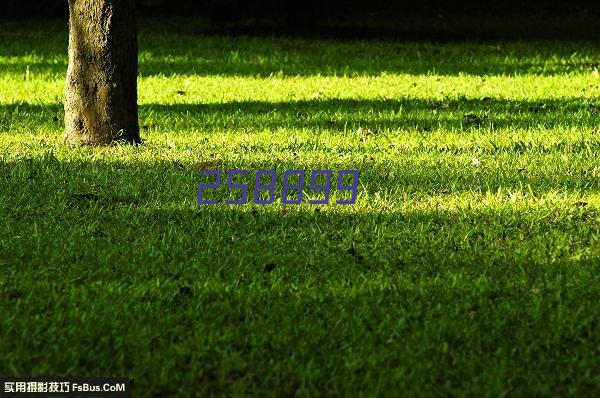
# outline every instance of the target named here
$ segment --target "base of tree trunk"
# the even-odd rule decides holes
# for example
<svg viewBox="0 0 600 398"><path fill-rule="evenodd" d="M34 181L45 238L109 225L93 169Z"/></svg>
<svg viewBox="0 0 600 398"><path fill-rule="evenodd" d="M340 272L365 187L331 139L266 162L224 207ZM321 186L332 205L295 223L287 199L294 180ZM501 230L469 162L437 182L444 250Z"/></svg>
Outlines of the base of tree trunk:
<svg viewBox="0 0 600 398"><path fill-rule="evenodd" d="M120 141L140 143L137 109L137 44L134 0L69 0L69 58L65 94L65 114L66 140L72 143L91 145L108 145Z"/></svg>

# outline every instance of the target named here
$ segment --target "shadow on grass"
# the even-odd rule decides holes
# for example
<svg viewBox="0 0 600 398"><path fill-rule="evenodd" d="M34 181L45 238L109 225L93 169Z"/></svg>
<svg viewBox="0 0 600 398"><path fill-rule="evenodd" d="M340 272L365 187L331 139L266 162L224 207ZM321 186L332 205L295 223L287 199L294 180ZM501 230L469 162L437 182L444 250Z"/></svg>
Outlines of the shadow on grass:
<svg viewBox="0 0 600 398"><path fill-rule="evenodd" d="M224 103L192 104L143 104L139 106L141 131L149 129L155 130L182 131L192 128L208 132L216 132L235 129L277 130L282 128L354 133L358 128L367 129L374 133L403 130L407 133L426 133L435 129L454 131L472 132L481 129L530 129L564 127L594 128L600 124L600 103L593 99L571 99L562 101L554 99L526 100L513 100L493 98L473 99L465 98L438 100L408 99L330 99L277 102L259 101L237 101ZM30 123L61 123L63 118L63 108L61 104L39 105L25 103L19 104L0 104L0 130L10 131L12 124L20 125Z"/></svg>
<svg viewBox="0 0 600 398"><path fill-rule="evenodd" d="M191 124L201 123L207 131L216 128L245 128L270 129L285 128L343 131L349 130L353 131L360 127L378 131L405 129L414 129L427 132L433 129L454 130L469 130L481 128L507 128L572 127L596 127L600 121L600 103L590 99L571 99L562 101L553 99L527 101L487 98L482 99L457 99L435 100L413 99L388 100L372 99L334 99L275 102L259 101L237 101L220 104L145 104L141 106L141 117L152 115L152 119L160 120L161 115L171 115L188 119Z"/></svg>
<svg viewBox="0 0 600 398"><path fill-rule="evenodd" d="M518 263L570 256L574 251L592 247L599 213L594 205L581 207L574 203L559 205L533 199L551 191L598 193L599 182L591 176L574 178L568 174L521 177L516 169L513 175L495 170L480 174L433 165L397 169L399 177L391 178L388 172L394 165L382 167L372 163L353 166L361 170L358 205L297 206L265 205L196 205L198 183L209 181L199 175L204 163L166 162L57 160L51 153L40 157L0 162L1 186L4 198L0 203L5 220L16 228L30 229L32 220L53 230L84 239L86 234L107 243L126 240L142 251L145 239L150 238L156 244L172 245L187 256L225 256L233 262L237 253L251 263L253 256L259 256L267 265L270 256L294 264L355 261L359 265L389 264L397 262L439 264L448 261L507 262ZM499 194L493 205L481 206L477 203L457 203L455 195L467 194L473 200L481 200L486 191L497 191L498 187L524 195L516 205L507 194ZM243 169L254 171L269 167L259 161L215 161L209 168L224 170ZM298 160L288 167L283 161L276 166L279 173L288 168L312 170L316 165ZM213 198L220 200L238 198L223 186ZM323 165L332 170L346 169L350 165L337 160ZM190 252L184 241L200 250L204 254ZM441 199L438 204L426 202L433 198ZM253 187L252 178L242 181ZM159 243L166 236L170 242ZM561 243L562 236L570 241ZM36 256L34 250L26 256Z"/></svg>
<svg viewBox="0 0 600 398"><path fill-rule="evenodd" d="M513 75L526 74L553 75L576 72L591 72L598 64L600 49L596 41L576 42L537 41L487 44L463 42L443 44L421 43L406 43L395 41L343 41L316 39L264 38L206 36L202 34L177 34L177 28L163 34L163 29L143 30L140 35L139 75L144 77L160 75L195 76L267 76L280 73L289 76L378 75L382 73L423 75L430 74L455 76L462 73L477 75ZM38 55L42 58L0 64L3 72L16 75L25 74L27 69L34 75L39 73L64 75L66 70L67 27L56 23L41 25L29 24L24 29L8 23L0 30L0 56L13 56ZM44 26L53 26L48 31Z"/></svg>
<svg viewBox="0 0 600 398"><path fill-rule="evenodd" d="M473 390L492 389L501 381L511 384L511 390L555 387L554 391L572 391L575 384L582 391L594 391L597 384L588 371L599 353L595 342L598 314L596 280L598 262L585 261L540 267L531 260L489 266L486 249L480 250L483 262L467 257L453 262L451 249L436 253L445 255L446 261L427 263L433 257L417 238L405 242L426 256L408 265L410 248L399 247L395 255L373 266L342 249L335 265L321 259L311 262L320 253L326 261L338 253L327 246L329 238L314 232L306 239L307 222L320 223L302 218L293 224L266 218L281 228L265 229L255 222L259 216L241 215L237 220L219 219L215 212L192 223L189 215L168 211L149 211L144 219L138 214L110 225L119 216L87 219L97 235L92 245L90 237L68 235L72 229L60 217L54 230L39 222L38 239L50 250L62 250L62 262L56 263L50 255L43 266L31 267L35 259L20 259L18 270L0 288L3 332L10 344L0 370L16 372L55 373L67 367L78 373L126 374L152 397L177 395L172 374L188 375L178 379L177 387L212 394L259 390L270 377L269 392L281 395L296 395L300 385L318 395L325 384L352 393L371 385L389 391L440 392L440 386L464 390L465 379L478 378ZM60 237L74 242L75 250L60 245L61 240L49 235L63 228ZM44 340L45 348L32 359L32 340ZM540 374L531 385L531 356L539 357L534 370ZM286 250L291 261L276 256ZM362 222L340 216L338 221ZM273 246L272 258L264 254ZM559 381L568 376L568 387ZM368 224L366 232L377 235ZM509 260L516 255L507 250Z"/></svg>
<svg viewBox="0 0 600 398"><path fill-rule="evenodd" d="M532 354L545 359L537 364L541 380L558 381L566 368L583 389L592 389L593 383L586 372L596 353L589 348L596 330L598 257L595 252L598 211L592 206L548 212L546 208L468 207L455 210L424 207L388 209L371 204L366 210L353 212L351 206L200 206L195 204L199 166L177 162L157 161L60 160L50 155L0 163L0 262L7 282L0 286L3 307L8 316L2 329L11 343L11 352L31 352L31 335L48 343L37 357L11 354L2 363L11 369L52 373L67 366L82 373L93 370L132 376L138 385L151 385L159 394L174 393L172 379L162 380L165 370L197 375L178 384L217 392L261 382L273 372L271 359L293 376L317 364L322 373L312 376L316 386L331 381L331 375L340 378L338 385L360 388L370 375L390 372L383 387L393 388L407 380L427 385L441 379L461 385L466 377L482 376L481 364L509 366L503 375L516 380L509 370L518 365L526 372ZM361 169L361 179L369 192L405 182L388 180L372 164ZM217 163L217 169L242 168L257 170L264 164L238 161ZM409 187L416 193L430 194L428 182L415 179ZM295 391L297 379L274 385L277 392ZM464 180L464 188L482 189L481 180ZM434 173L434 169L410 170L406 173ZM551 187L554 181L544 180L538 188ZM233 357L241 366L225 366ZM298 162L297 168L310 168L312 164ZM494 371L486 376L498 384ZM448 176L439 175L441 186ZM156 367L157 356L165 363Z"/></svg>

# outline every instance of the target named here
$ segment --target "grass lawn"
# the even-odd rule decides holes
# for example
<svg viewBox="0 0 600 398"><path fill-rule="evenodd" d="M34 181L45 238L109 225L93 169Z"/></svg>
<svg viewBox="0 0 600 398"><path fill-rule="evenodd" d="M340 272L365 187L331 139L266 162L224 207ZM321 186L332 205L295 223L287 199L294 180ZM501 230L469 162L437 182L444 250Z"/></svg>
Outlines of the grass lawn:
<svg viewBox="0 0 600 398"><path fill-rule="evenodd" d="M67 30L65 22L0 22L0 375L120 375L132 378L134 396L246 395L267 396L361 395L590 396L600 390L600 44L586 42L418 43L219 37L190 34L193 29L164 29L160 20L141 20L140 25L139 115L144 145L70 149L63 141L63 89L66 70ZM197 189L203 169L249 169L360 170L360 186L356 205L197 205ZM236 197L223 190L218 198Z"/></svg>

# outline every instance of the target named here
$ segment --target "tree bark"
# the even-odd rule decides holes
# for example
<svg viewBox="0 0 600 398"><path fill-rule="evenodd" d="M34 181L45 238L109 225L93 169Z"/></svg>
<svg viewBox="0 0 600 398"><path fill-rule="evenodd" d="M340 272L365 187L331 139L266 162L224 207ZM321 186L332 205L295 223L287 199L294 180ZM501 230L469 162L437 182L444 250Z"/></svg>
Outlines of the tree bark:
<svg viewBox="0 0 600 398"><path fill-rule="evenodd" d="M69 58L65 94L65 120L67 141L91 145L107 145L120 140L140 142L137 109L137 39L135 21L135 0L69 0Z"/></svg>

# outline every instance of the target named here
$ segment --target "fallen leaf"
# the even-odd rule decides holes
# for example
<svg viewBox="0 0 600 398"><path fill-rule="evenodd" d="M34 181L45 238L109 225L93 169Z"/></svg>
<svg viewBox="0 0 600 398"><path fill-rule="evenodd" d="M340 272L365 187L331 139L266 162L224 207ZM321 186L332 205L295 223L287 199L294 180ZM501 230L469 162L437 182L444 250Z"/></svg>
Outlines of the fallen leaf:
<svg viewBox="0 0 600 398"><path fill-rule="evenodd" d="M360 127L356 130L356 134L361 136L364 137L373 135L373 131L367 128L363 129L364 128Z"/></svg>
<svg viewBox="0 0 600 398"><path fill-rule="evenodd" d="M468 313L470 317L475 317L477 315L479 308L479 306L478 305L474 305L468 309Z"/></svg>
<svg viewBox="0 0 600 398"><path fill-rule="evenodd" d="M196 164L195 167L201 170L214 170L217 168L218 164L218 162L214 161L204 161Z"/></svg>
<svg viewBox="0 0 600 398"><path fill-rule="evenodd" d="M471 113L469 114L465 114L464 116L464 120L469 123L477 123L481 121L481 117L475 114Z"/></svg>

